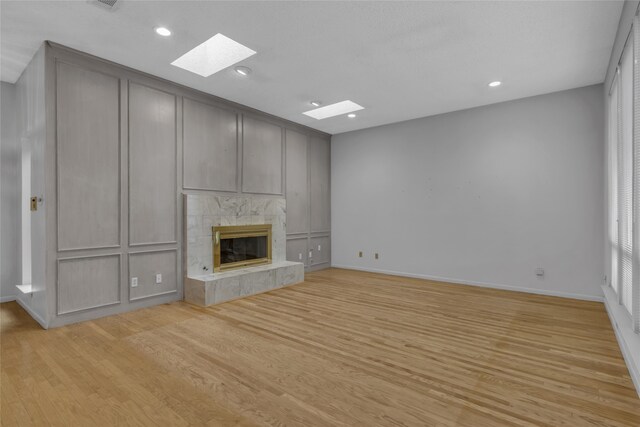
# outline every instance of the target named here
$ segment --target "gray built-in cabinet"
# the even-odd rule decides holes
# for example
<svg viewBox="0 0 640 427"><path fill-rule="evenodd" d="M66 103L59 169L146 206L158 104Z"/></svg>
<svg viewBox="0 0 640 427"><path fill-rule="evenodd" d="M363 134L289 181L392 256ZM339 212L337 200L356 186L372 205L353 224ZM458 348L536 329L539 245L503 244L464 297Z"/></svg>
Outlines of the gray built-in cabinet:
<svg viewBox="0 0 640 427"><path fill-rule="evenodd" d="M182 299L184 266L183 193L246 194L287 197L287 259L304 262L308 270L330 266L330 136L321 132L48 42L40 50L17 85L22 94L20 111L42 111L33 121L44 121L43 147L33 143L32 185L42 200L32 222L33 247L45 247L44 267L34 257L34 294L19 301L46 328ZM44 108L32 105L35 99L44 103Z"/></svg>

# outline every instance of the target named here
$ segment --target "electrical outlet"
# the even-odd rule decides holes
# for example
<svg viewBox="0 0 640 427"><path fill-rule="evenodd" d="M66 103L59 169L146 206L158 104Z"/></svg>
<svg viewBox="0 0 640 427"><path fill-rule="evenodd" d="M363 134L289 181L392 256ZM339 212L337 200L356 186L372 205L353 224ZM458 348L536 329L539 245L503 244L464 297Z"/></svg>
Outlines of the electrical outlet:
<svg viewBox="0 0 640 427"><path fill-rule="evenodd" d="M542 268L536 268L535 271L536 276L541 277L543 277L545 273L544 269Z"/></svg>
<svg viewBox="0 0 640 427"><path fill-rule="evenodd" d="M377 253L376 252L374 256L376 260L379 259L379 254Z"/></svg>
<svg viewBox="0 0 640 427"><path fill-rule="evenodd" d="M155 280L156 284L161 284L162 282L162 274L156 274L156 278Z"/></svg>
<svg viewBox="0 0 640 427"><path fill-rule="evenodd" d="M360 251L359 250L358 257L362 258L363 257L363 253L364 252Z"/></svg>
<svg viewBox="0 0 640 427"><path fill-rule="evenodd" d="M132 289L133 287L137 287L138 285L138 278L136 277L132 277L131 280L131 285Z"/></svg>

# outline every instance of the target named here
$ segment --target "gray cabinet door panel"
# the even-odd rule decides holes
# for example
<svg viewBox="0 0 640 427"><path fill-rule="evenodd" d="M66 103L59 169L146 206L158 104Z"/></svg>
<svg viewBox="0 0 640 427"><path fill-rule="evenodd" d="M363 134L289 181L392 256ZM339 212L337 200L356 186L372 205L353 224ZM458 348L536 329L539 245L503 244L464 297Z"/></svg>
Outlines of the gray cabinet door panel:
<svg viewBox="0 0 640 427"><path fill-rule="evenodd" d="M130 288L129 301L155 296L162 295L177 291L177 252L173 250L141 253L129 253L129 284ZM138 278L138 286L132 288L130 284L132 276ZM156 283L156 275L161 274L161 283Z"/></svg>
<svg viewBox="0 0 640 427"><path fill-rule="evenodd" d="M287 261L302 262L306 265L304 266L308 265L308 240L306 237L299 239L291 239L287 240L286 245L287 257Z"/></svg>
<svg viewBox="0 0 640 427"><path fill-rule="evenodd" d="M177 225L176 158L176 101L173 95L140 85L131 83L129 87L129 241L131 245L175 242Z"/></svg>
<svg viewBox="0 0 640 427"><path fill-rule="evenodd" d="M62 250L120 246L120 128L119 79L103 74L63 63L57 64L57 159L58 249Z"/></svg>
<svg viewBox="0 0 640 427"><path fill-rule="evenodd" d="M95 308L120 302L120 254L70 259L62 259L58 261L57 314L64 314L86 309Z"/></svg>
<svg viewBox="0 0 640 427"><path fill-rule="evenodd" d="M287 211L287 233L304 233L308 232L309 220L308 180L307 159L307 136L291 130L286 129L286 189Z"/></svg>
<svg viewBox="0 0 640 427"><path fill-rule="evenodd" d="M309 143L309 165L308 165L310 177L310 204L311 232L330 232L330 141L315 137L311 137Z"/></svg>
<svg viewBox="0 0 640 427"><path fill-rule="evenodd" d="M183 176L185 188L233 192L237 190L237 115L233 112L225 109L214 107L184 97L183 112Z"/></svg>
<svg viewBox="0 0 640 427"><path fill-rule="evenodd" d="M331 244L329 236L324 236L322 237L312 237L310 240L310 249L312 256L311 265L321 264L330 262L330 249Z"/></svg>
<svg viewBox="0 0 640 427"><path fill-rule="evenodd" d="M243 121L243 168L242 191L248 193L273 194L282 194L282 130L279 126L244 116Z"/></svg>

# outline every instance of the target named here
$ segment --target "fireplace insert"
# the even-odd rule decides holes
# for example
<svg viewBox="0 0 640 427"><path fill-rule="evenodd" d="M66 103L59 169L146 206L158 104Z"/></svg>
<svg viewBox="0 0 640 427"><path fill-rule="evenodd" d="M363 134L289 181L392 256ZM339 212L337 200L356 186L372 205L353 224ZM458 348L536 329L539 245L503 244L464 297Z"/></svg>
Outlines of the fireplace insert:
<svg viewBox="0 0 640 427"><path fill-rule="evenodd" d="M256 225L230 226L216 226L212 227L213 242L213 258L214 272L237 268L262 264L267 264L271 262L271 234L272 228L271 224L260 224Z"/></svg>

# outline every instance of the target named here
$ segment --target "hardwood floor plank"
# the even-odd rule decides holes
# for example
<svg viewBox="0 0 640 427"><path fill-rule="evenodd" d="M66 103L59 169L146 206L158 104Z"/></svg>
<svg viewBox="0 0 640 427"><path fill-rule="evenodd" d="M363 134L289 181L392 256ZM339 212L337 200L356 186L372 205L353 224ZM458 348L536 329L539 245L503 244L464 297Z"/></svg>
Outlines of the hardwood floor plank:
<svg viewBox="0 0 640 427"><path fill-rule="evenodd" d="M629 426L640 427L640 400L631 382L603 305L598 303L336 269L307 274L305 283L203 309L179 302L44 331L15 303L1 304L0 403L2 425L72 425L345 426Z"/></svg>

